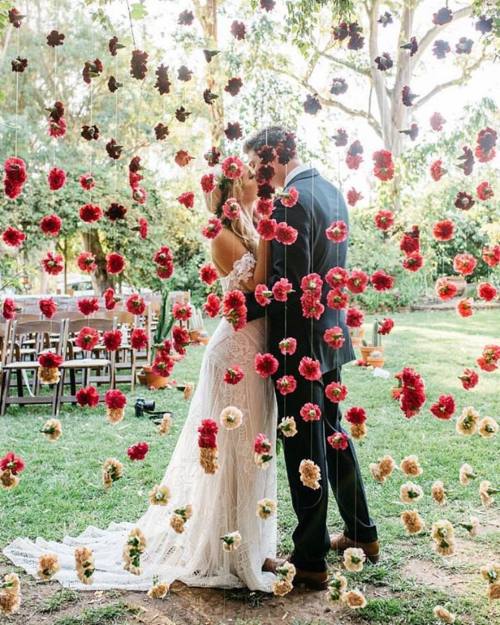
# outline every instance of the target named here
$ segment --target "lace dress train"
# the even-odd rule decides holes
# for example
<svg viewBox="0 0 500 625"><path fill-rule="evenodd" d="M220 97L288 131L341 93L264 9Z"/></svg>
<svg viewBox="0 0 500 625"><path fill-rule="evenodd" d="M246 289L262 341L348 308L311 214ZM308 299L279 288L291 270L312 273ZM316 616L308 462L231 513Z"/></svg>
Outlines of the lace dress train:
<svg viewBox="0 0 500 625"><path fill-rule="evenodd" d="M262 379L254 372L254 354L265 349L264 321L258 318L237 332L223 319L219 324L204 353L197 386L192 399L187 417L161 484L169 487L171 498L167 506L151 505L136 523L113 523L106 529L89 527L77 537L66 536L62 542L18 538L4 549L4 554L15 564L36 576L39 555L50 552L57 554L61 568L54 578L64 586L85 590L110 589L148 590L155 579L169 583L178 580L192 586L208 586L224 588L247 587L252 590L271 592L274 575L260 571L264 560L275 555L277 538L276 515L264 520L257 516L257 502L264 498L276 499L276 466L274 458L266 470L259 468L254 462L253 443L257 433L264 432L275 446L276 412L274 393L271 381ZM197 429L202 419L211 418L219 422L220 412L229 405L238 407L243 413L242 426L229 431L220 425L217 437L219 468L214 475L205 474L199 463L198 434ZM123 550L129 531L135 527L139 527L146 537L146 548L141 557L141 575L134 575L123 569ZM74 550L78 545L92 548L96 568L92 585L83 585L76 576ZM224 290L236 288L254 271L255 259L248 253L235 262L232 272L221 280ZM170 527L170 516L173 510L190 504L193 508L192 517L186 522L184 533L178 534ZM243 540L238 549L232 552L223 551L221 535L238 530ZM239 364L245 373L243 380L235 386L222 382L226 368Z"/></svg>

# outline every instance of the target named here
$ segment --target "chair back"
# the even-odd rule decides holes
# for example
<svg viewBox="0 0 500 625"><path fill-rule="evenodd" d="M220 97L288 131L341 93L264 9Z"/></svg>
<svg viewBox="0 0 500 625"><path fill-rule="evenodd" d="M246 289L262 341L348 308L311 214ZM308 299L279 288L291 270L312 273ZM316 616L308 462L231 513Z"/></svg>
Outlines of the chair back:
<svg viewBox="0 0 500 625"><path fill-rule="evenodd" d="M116 323L115 318L96 317L94 318L80 318L76 319L69 319L67 322L67 331L69 335L77 333L85 327L90 327L100 332L116 329Z"/></svg>
<svg viewBox="0 0 500 625"><path fill-rule="evenodd" d="M30 339L35 355L46 349L50 349L59 354L63 354L66 342L66 335L65 320L42 320L17 322L17 319L12 325L10 332L10 337L8 351L6 358L6 362L12 362L15 353L20 354L20 350L23 344L23 340Z"/></svg>

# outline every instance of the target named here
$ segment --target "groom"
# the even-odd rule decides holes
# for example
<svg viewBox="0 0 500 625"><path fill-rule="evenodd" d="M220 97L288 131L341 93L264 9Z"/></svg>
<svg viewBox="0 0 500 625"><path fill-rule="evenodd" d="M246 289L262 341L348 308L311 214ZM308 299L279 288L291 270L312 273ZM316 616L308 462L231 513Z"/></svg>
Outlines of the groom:
<svg viewBox="0 0 500 625"><path fill-rule="evenodd" d="M326 305L328 287L324 277L330 268L346 266L347 240L337 244L327 239L325 231L332 222L341 220L348 224L347 208L339 190L312 168L301 163L294 155L287 165L280 164L276 157L271 164L275 172L269 184L286 191L293 187L299 192L298 203L289 209L276 200L273 217L278 222L285 221L299 232L297 240L291 245L286 246L273 239L271 248L272 262L268 284L270 288L281 278L286 277L294 286L286 304L275 300L268 306L269 324L269 351L280 361L275 380L285 374L294 376L298 382L296 390L287 396L276 391L280 421L287 416L294 416L297 424L297 435L283 438L284 453L293 506L298 520L293 536L294 550L290 558L297 570L295 581L316 589L327 588L328 576L325 558L330 548L340 554L349 547L360 547L372 563L378 561L379 551L376 527L370 517L359 467L351 439L346 450L334 450L326 440L333 432L342 432L340 407L325 397L324 389L332 381L341 382L341 365L355 359L343 310L334 310ZM244 146L251 170L256 171L263 164L258 152L264 146L278 147L286 141L287 131L278 125L262 130L247 140ZM318 320L303 317L300 299L302 278L309 273L319 274L323 281L321 300L326 309ZM332 489L344 524L344 533L330 538L327 527L328 481ZM317 491L303 485L300 479L299 466L303 459L311 459L321 470L320 487ZM320 362L322 376L319 381L309 382L298 373L299 362L306 355ZM342 328L345 340L340 350L329 347L323 337L324 331L335 326ZM317 404L321 410L321 420L305 422L300 415L300 409L308 402ZM283 356L277 344L285 337L297 338L296 354ZM253 295L248 295L248 321L264 315L264 308L258 305ZM266 568L273 571L279 563L266 561Z"/></svg>

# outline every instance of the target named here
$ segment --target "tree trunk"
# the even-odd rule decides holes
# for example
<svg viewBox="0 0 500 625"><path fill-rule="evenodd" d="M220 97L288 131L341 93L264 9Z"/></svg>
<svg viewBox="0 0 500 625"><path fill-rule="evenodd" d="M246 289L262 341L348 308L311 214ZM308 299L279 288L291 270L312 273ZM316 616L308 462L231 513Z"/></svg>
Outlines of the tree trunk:
<svg viewBox="0 0 500 625"><path fill-rule="evenodd" d="M92 275L92 281L95 292L101 296L105 289L113 286L112 280L106 270L106 260L104 250L103 250L98 231L93 229L88 232L82 232L82 237L84 245L86 251L91 252L95 257L95 261L97 265L97 269Z"/></svg>

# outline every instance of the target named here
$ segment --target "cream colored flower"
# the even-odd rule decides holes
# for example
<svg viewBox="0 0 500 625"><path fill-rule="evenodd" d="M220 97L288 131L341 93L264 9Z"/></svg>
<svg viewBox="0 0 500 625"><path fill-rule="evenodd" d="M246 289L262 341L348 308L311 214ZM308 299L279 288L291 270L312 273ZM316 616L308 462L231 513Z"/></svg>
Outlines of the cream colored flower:
<svg viewBox="0 0 500 625"><path fill-rule="evenodd" d="M188 383L185 387L183 392L183 396L184 400L188 401L192 396L194 391L194 386L192 383Z"/></svg>
<svg viewBox="0 0 500 625"><path fill-rule="evenodd" d="M435 549L437 553L443 556L452 556L455 550L454 535L454 529L451 523L448 520L442 519L433 523L431 531L431 536L435 543Z"/></svg>
<svg viewBox="0 0 500 625"><path fill-rule="evenodd" d="M357 424L353 423L350 424L350 429L351 437L356 440L360 440L366 437L368 429L365 422Z"/></svg>
<svg viewBox="0 0 500 625"><path fill-rule="evenodd" d="M153 584L153 586L148 590L147 594L150 598L155 599L163 599L167 594L169 590L170 586L167 582L158 582Z"/></svg>
<svg viewBox="0 0 500 625"><path fill-rule="evenodd" d="M441 605L438 605L433 608L433 613L435 617L442 622L448 624L452 624L455 622L456 616Z"/></svg>
<svg viewBox="0 0 500 625"><path fill-rule="evenodd" d="M224 535L221 538L222 542L224 551L231 552L237 550L241 544L242 539L241 534L237 531L235 531Z"/></svg>
<svg viewBox="0 0 500 625"><path fill-rule="evenodd" d="M412 503L419 500L423 495L423 491L421 487L411 482L407 482L400 486L400 498L403 503Z"/></svg>
<svg viewBox="0 0 500 625"><path fill-rule="evenodd" d="M416 477L422 474L423 470L420 465L418 459L417 455L411 455L404 458L403 459L400 464L400 468L406 475Z"/></svg>
<svg viewBox="0 0 500 625"><path fill-rule="evenodd" d="M336 602L340 601L343 593L347 587L347 580L340 572L336 572L330 582L329 587L329 594L328 596L331 602Z"/></svg>
<svg viewBox="0 0 500 625"><path fill-rule="evenodd" d="M284 596L293 590L293 586L291 582L287 581L286 579L282 580L278 579L279 580L274 581L272 585L272 591L275 596Z"/></svg>
<svg viewBox="0 0 500 625"><path fill-rule="evenodd" d="M456 430L460 435L469 436L474 434L477 432L480 415L473 407L465 407L462 412L456 423Z"/></svg>
<svg viewBox="0 0 500 625"><path fill-rule="evenodd" d="M83 584L88 585L92 584L93 580L93 576L95 569L93 552L90 548L83 546L76 548L74 552L75 560L76 573L79 579Z"/></svg>
<svg viewBox="0 0 500 625"><path fill-rule="evenodd" d="M342 593L341 598L342 602L347 606L352 609L360 609L364 608L367 604L366 599L361 591L355 589Z"/></svg>
<svg viewBox="0 0 500 625"><path fill-rule="evenodd" d="M494 583L489 585L488 590L488 598L491 600L496 600L500 599L500 583Z"/></svg>
<svg viewBox="0 0 500 625"><path fill-rule="evenodd" d="M460 469L459 476L459 480L462 486L467 486L471 480L477 477L471 465L464 463Z"/></svg>
<svg viewBox="0 0 500 625"><path fill-rule="evenodd" d="M486 438L490 438L494 437L497 433L499 428L498 424L495 419L489 417L485 417L481 419L478 425L478 430L481 437Z"/></svg>
<svg viewBox="0 0 500 625"><path fill-rule="evenodd" d="M277 575L279 579L286 580L291 583L293 581L296 574L296 567L290 561L285 561L284 563L277 567L276 571L276 575Z"/></svg>
<svg viewBox="0 0 500 625"><path fill-rule="evenodd" d="M48 385L57 384L60 379L60 371L58 367L46 367L40 366L38 369L38 377L41 384Z"/></svg>
<svg viewBox="0 0 500 625"><path fill-rule="evenodd" d="M137 526L129 532L126 544L124 545L123 552L123 559L124 569L135 575L141 575L140 558L146 547L146 538L142 531Z"/></svg>
<svg viewBox="0 0 500 625"><path fill-rule="evenodd" d="M359 548L349 548L344 551L343 558L343 563L346 569L351 572L358 572L362 571L366 556L363 550Z"/></svg>
<svg viewBox="0 0 500 625"><path fill-rule="evenodd" d="M108 422L112 424L116 424L122 421L124 417L125 413L125 409L123 407L119 408L114 408L106 407L106 417Z"/></svg>
<svg viewBox="0 0 500 625"><path fill-rule="evenodd" d="M490 583L496 583L500 581L500 563L491 562L481 567L480 571L481 575L484 579Z"/></svg>
<svg viewBox="0 0 500 625"><path fill-rule="evenodd" d="M10 490L18 486L20 479L17 475L14 475L9 469L5 469L7 470L0 471L0 486L6 490Z"/></svg>
<svg viewBox="0 0 500 625"><path fill-rule="evenodd" d="M380 483L384 483L392 474L394 470L396 465L394 459L390 455L386 455L378 459L377 463L371 463L369 467L373 478Z"/></svg>
<svg viewBox="0 0 500 625"><path fill-rule="evenodd" d="M277 505L275 501L268 498L260 499L257 504L257 508L256 512L257 516L264 520L268 519L275 514L277 509Z"/></svg>
<svg viewBox="0 0 500 625"><path fill-rule="evenodd" d="M60 566L57 554L51 553L47 553L39 556L38 563L38 569L37 574L41 579L45 580L49 580L60 570Z"/></svg>
<svg viewBox="0 0 500 625"><path fill-rule="evenodd" d="M492 487L490 481L485 480L480 483L479 488L479 493L482 503L484 507L490 507L495 500L491 495L498 491Z"/></svg>
<svg viewBox="0 0 500 625"><path fill-rule="evenodd" d="M175 509L170 518L170 524L176 533L183 533L185 528L185 524L192 515L192 505L187 505L187 506Z"/></svg>
<svg viewBox="0 0 500 625"><path fill-rule="evenodd" d="M478 533L480 525L479 519L478 518L474 516L470 516L470 520L469 521L465 523L463 523L459 524L466 529L472 537L476 536Z"/></svg>
<svg viewBox="0 0 500 625"><path fill-rule="evenodd" d="M284 417L278 425L278 430L286 437L294 437L297 433L297 428L295 419L292 415L292 417Z"/></svg>
<svg viewBox="0 0 500 625"><path fill-rule="evenodd" d="M48 419L42 427L41 432L52 442L57 441L61 437L62 433L62 426L60 420L56 419Z"/></svg>
<svg viewBox="0 0 500 625"><path fill-rule="evenodd" d="M171 497L170 489L165 485L155 485L149 493L149 500L152 505L166 506L168 503Z"/></svg>
<svg viewBox="0 0 500 625"><path fill-rule="evenodd" d="M200 464L206 474L215 474L219 467L218 460L218 452L217 448L210 448L204 447L199 449L199 458Z"/></svg>
<svg viewBox="0 0 500 625"><path fill-rule="evenodd" d="M18 611L21 603L21 589L19 577L16 573L5 574L2 582L0 582L0 612L8 615L13 614Z"/></svg>
<svg viewBox="0 0 500 625"><path fill-rule="evenodd" d="M228 406L221 411L220 418L220 422L222 426L228 430L232 430L237 428L241 426L243 418L243 414L241 410L236 407L232 406Z"/></svg>
<svg viewBox="0 0 500 625"><path fill-rule="evenodd" d="M400 517L403 524L407 533L411 535L420 533L424 529L425 525L424 521L416 510L406 510L401 513Z"/></svg>
<svg viewBox="0 0 500 625"><path fill-rule="evenodd" d="M299 466L300 480L304 486L308 487L314 490L316 490L320 488L319 480L321 479L321 473L320 469L312 460L308 459L303 459Z"/></svg>
<svg viewBox="0 0 500 625"><path fill-rule="evenodd" d="M109 488L112 484L123 476L123 465L120 461L115 458L109 458L103 463L102 472L102 481L105 488Z"/></svg>
<svg viewBox="0 0 500 625"><path fill-rule="evenodd" d="M446 503L447 495L444 486L443 482L440 480L436 480L433 484L431 488L431 493L433 498L439 505L443 505Z"/></svg>
<svg viewBox="0 0 500 625"><path fill-rule="evenodd" d="M164 414L160 423L159 422L158 431L161 436L168 434L171 428L172 424L172 418L171 413L164 413Z"/></svg>

